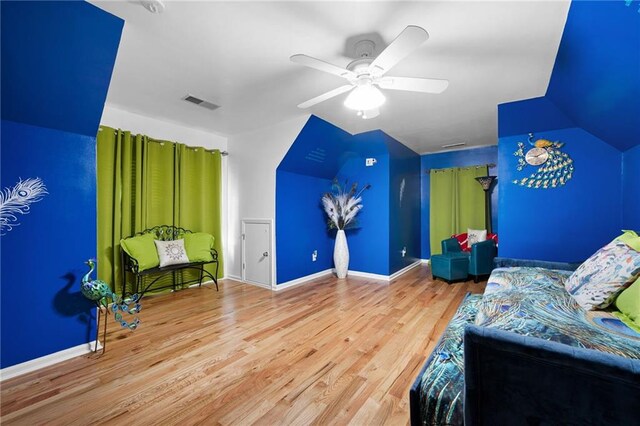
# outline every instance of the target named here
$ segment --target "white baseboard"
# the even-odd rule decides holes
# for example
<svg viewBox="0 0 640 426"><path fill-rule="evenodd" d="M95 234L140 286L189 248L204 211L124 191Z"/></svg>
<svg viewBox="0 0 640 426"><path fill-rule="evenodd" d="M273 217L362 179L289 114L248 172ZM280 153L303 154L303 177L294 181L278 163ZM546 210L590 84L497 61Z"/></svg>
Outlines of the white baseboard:
<svg viewBox="0 0 640 426"><path fill-rule="evenodd" d="M371 279L385 281L389 281L389 276L385 275L371 273L351 270L348 270L347 277L351 276L356 277Z"/></svg>
<svg viewBox="0 0 640 426"><path fill-rule="evenodd" d="M245 280L245 281L238 280L241 282L245 284L247 284L258 287L270 290L272 290L272 287L268 284L254 282Z"/></svg>
<svg viewBox="0 0 640 426"><path fill-rule="evenodd" d="M422 260L418 260L398 271L389 276L389 281L393 280L397 278L412 269L422 264Z"/></svg>
<svg viewBox="0 0 640 426"><path fill-rule="evenodd" d="M278 283L273 290L278 291L305 283L312 280L322 277L333 272L333 269L327 269L322 271L309 275L296 279L279 284Z"/></svg>
<svg viewBox="0 0 640 426"><path fill-rule="evenodd" d="M421 259L421 263L426 264L430 264L430 259Z"/></svg>
<svg viewBox="0 0 640 426"><path fill-rule="evenodd" d="M242 282L242 278L238 276L232 275L228 275L223 279L229 279L234 280L240 282Z"/></svg>
<svg viewBox="0 0 640 426"><path fill-rule="evenodd" d="M391 275L384 275L358 271L348 270L348 276L360 277L365 278L379 280L388 282L397 278L412 269L418 266L422 263L422 260L418 260Z"/></svg>
<svg viewBox="0 0 640 426"><path fill-rule="evenodd" d="M9 379L53 365L66 360L91 353L95 344L95 340L41 357L5 368L0 370L0 382ZM102 345L98 342L98 349L102 349Z"/></svg>

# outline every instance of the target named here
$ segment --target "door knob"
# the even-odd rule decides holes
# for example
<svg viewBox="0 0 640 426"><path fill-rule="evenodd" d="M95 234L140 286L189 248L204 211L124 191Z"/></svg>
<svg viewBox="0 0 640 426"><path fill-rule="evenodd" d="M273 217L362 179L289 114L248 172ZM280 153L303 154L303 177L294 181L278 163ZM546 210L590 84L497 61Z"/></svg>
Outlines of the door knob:
<svg viewBox="0 0 640 426"><path fill-rule="evenodd" d="M269 253L268 255L268 252L264 252L263 255L264 257L268 257Z"/></svg>

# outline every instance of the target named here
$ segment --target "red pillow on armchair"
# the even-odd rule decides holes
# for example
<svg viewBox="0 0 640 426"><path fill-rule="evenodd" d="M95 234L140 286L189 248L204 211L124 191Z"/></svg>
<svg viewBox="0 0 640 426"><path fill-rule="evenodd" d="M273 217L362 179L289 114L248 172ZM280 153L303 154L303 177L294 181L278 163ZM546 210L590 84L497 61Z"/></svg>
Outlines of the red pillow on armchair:
<svg viewBox="0 0 640 426"><path fill-rule="evenodd" d="M467 233L462 233L460 234L456 234L452 235L452 238L456 238L457 239L462 251L466 252L470 252L472 248L468 246L468 240ZM487 235L487 239L493 239L497 247L498 244L498 238L497 234L492 233L488 233Z"/></svg>

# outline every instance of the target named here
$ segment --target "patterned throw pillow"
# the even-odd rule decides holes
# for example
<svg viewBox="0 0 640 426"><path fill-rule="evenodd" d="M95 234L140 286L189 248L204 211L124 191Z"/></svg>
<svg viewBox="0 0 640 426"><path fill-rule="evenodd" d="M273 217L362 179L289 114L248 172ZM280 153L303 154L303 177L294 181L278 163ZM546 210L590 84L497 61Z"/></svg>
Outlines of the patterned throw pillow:
<svg viewBox="0 0 640 426"><path fill-rule="evenodd" d="M640 273L640 253L623 242L616 239L599 250L582 264L569 278L565 283L565 287L568 292L584 309L589 310L603 309L610 305L621 291L634 281Z"/></svg>
<svg viewBox="0 0 640 426"><path fill-rule="evenodd" d="M154 240L157 249L159 260L159 266L163 267L171 265L189 263L189 259L186 253L183 239L178 239L180 240L167 241Z"/></svg>
<svg viewBox="0 0 640 426"><path fill-rule="evenodd" d="M471 247L473 244L487 240L487 231L486 229L480 230L476 230L472 229L468 229L467 235L468 247Z"/></svg>

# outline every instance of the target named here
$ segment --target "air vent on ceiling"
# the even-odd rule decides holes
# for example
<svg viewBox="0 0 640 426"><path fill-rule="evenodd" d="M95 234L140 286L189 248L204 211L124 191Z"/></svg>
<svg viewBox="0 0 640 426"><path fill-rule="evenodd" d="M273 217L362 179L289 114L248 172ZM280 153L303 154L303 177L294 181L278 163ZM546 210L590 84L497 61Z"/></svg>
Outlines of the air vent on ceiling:
<svg viewBox="0 0 640 426"><path fill-rule="evenodd" d="M220 106L213 103L194 96L192 95L187 95L182 99L186 101L207 109L212 110L212 111L218 109Z"/></svg>
<svg viewBox="0 0 640 426"><path fill-rule="evenodd" d="M463 146L467 144L463 142L461 143L455 143L444 145L442 145L442 148L450 148L454 147Z"/></svg>

